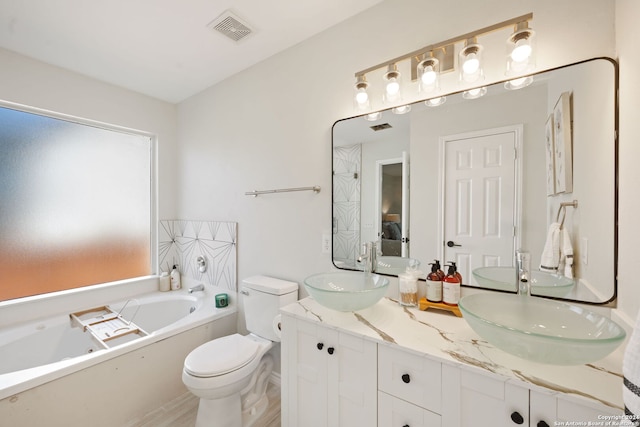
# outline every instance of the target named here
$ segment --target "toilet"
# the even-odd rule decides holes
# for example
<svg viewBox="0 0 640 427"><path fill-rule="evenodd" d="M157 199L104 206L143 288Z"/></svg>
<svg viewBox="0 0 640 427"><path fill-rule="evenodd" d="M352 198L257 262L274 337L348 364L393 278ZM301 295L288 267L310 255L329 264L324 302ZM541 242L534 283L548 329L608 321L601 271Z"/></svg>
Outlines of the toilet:
<svg viewBox="0 0 640 427"><path fill-rule="evenodd" d="M189 353L185 360L182 375L183 382L190 392L200 398L196 422L196 427L249 427L263 414L268 405L266 390L274 363L272 355L268 353L274 342L279 342L279 323L277 319L280 307L297 301L298 287L297 283L264 276L254 276L244 280L241 285L242 302L248 335L233 334L213 340L201 345Z"/></svg>

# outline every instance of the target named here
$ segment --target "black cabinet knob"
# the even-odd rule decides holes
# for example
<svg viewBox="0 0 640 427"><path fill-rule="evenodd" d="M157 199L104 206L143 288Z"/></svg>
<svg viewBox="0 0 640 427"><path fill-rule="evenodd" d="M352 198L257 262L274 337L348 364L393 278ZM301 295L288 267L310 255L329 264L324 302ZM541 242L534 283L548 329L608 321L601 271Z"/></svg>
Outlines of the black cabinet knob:
<svg viewBox="0 0 640 427"><path fill-rule="evenodd" d="M327 350L330 355L334 354L335 349L333 348L335 347L329 347L328 350Z"/></svg>
<svg viewBox="0 0 640 427"><path fill-rule="evenodd" d="M402 427L411 427L407 424L406 424Z"/></svg>
<svg viewBox="0 0 640 427"><path fill-rule="evenodd" d="M317 345L317 349L320 350L322 350L324 346L324 344L322 343L318 343Z"/></svg>
<svg viewBox="0 0 640 427"><path fill-rule="evenodd" d="M402 377L401 376L403 382L407 384L410 382L410 375L408 374L403 374Z"/></svg>
<svg viewBox="0 0 640 427"><path fill-rule="evenodd" d="M520 413L516 411L511 414L511 420L516 424L520 425L524 423L524 419Z"/></svg>
<svg viewBox="0 0 640 427"><path fill-rule="evenodd" d="M537 427L550 427L549 424L544 421L539 421L536 426Z"/></svg>

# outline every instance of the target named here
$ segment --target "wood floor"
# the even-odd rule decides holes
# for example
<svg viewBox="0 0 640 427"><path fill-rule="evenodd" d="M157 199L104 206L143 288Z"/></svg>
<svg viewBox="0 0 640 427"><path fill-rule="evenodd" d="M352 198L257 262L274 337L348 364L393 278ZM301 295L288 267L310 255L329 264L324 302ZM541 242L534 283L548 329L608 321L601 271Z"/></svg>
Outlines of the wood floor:
<svg viewBox="0 0 640 427"><path fill-rule="evenodd" d="M192 393L188 392L139 419L130 421L126 427L195 427L195 422L199 400ZM269 382L267 390L267 394L269 401L269 405L266 411L258 421L254 425L254 427L281 427L280 404L280 387Z"/></svg>

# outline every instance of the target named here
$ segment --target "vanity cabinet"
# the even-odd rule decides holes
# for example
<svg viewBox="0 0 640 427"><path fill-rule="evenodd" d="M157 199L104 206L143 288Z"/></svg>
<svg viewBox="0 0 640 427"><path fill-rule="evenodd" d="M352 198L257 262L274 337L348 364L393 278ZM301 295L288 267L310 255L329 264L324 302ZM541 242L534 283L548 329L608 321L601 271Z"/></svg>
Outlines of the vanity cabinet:
<svg viewBox="0 0 640 427"><path fill-rule="evenodd" d="M361 337L324 327L319 324L283 316L282 321L282 427L308 427L377 426L377 344Z"/></svg>
<svg viewBox="0 0 640 427"><path fill-rule="evenodd" d="M580 389L571 394L527 383L514 376L495 374L470 363L456 362L362 334L364 324L358 319L349 329L338 326L349 321L349 316L340 314L340 322L330 325L319 314L315 320L308 311L294 316L283 312L282 321L282 427L364 426L369 427L547 427L566 425L606 425L606 416L620 417L622 411L591 400L579 398ZM580 372L590 375L588 369Z"/></svg>

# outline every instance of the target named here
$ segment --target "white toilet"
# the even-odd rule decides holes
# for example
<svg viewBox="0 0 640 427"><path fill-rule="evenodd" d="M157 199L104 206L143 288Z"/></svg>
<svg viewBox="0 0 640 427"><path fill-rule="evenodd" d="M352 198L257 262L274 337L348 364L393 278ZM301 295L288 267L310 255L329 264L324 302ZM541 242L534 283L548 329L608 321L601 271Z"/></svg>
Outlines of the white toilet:
<svg viewBox="0 0 640 427"><path fill-rule="evenodd" d="M250 427L266 409L268 404L266 389L274 364L272 356L268 353L274 342L280 342L275 321L281 307L297 301L298 284L265 276L255 276L243 280L240 291L242 297L246 327L250 333L245 336L235 334L215 339L196 348L185 359L182 378L187 388L200 399L196 423L196 427Z"/></svg>

